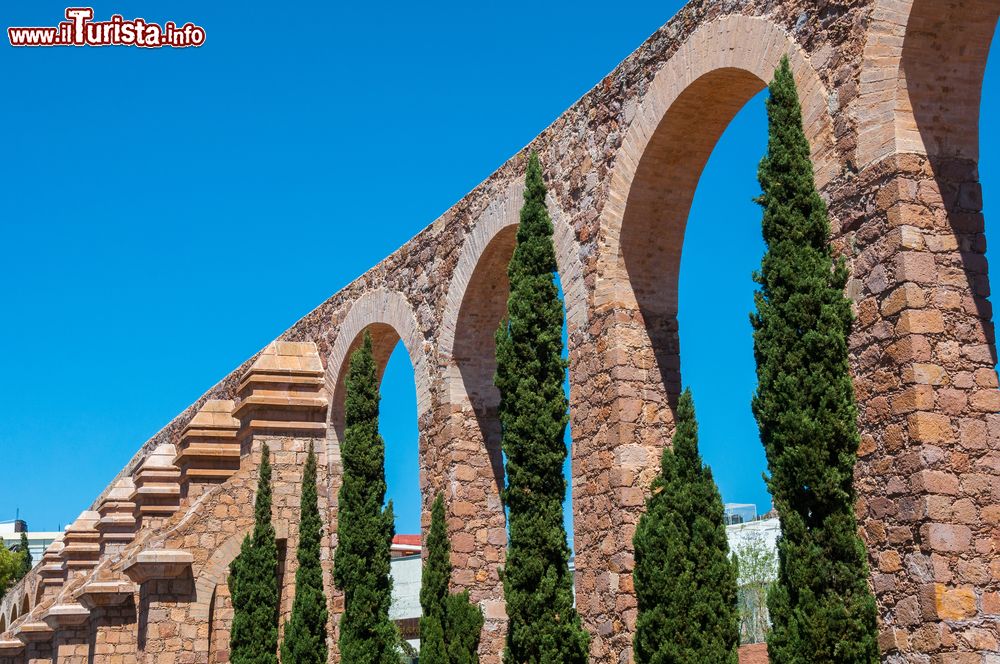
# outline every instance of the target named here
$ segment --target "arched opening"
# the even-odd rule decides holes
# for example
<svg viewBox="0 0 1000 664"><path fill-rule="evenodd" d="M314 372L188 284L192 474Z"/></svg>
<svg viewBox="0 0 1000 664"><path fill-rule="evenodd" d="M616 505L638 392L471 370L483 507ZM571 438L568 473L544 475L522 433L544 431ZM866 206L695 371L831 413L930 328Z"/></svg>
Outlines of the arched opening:
<svg viewBox="0 0 1000 664"><path fill-rule="evenodd" d="M596 345L611 376L606 425L595 433L611 447L604 459L593 453L587 460L589 476L582 480L611 486L611 491L595 495L576 511L590 521L584 529L577 525L578 557L577 590L586 593L582 600L584 622L592 633L592 652L627 652L631 649L632 626L617 619L620 606L634 612L631 575L633 562L632 533L644 509L646 492L657 470L660 453L673 434L673 409L682 386L682 354L679 303L682 251L695 192L711 153L738 112L766 87L782 57L787 55L798 86L817 182L821 190L843 169L829 112L831 97L807 56L785 30L762 18L729 15L699 26L658 71L636 107L611 176L609 200L601 216L601 239L598 269L603 282L594 295L595 310L607 309ZM711 317L724 271L707 269L691 292ZM696 221L710 236L730 234L737 220L709 218ZM727 397L741 402L754 436L749 448L759 448L746 394ZM719 256L714 246L704 255L690 257L709 268ZM738 282L753 294L747 274ZM723 383L730 378L726 372L711 377ZM704 401L694 394L702 420ZM745 318L750 311L741 306L739 314ZM590 518L590 514L607 514L607 518ZM753 217L759 235L759 214ZM745 441L725 441L735 446Z"/></svg>
<svg viewBox="0 0 1000 664"><path fill-rule="evenodd" d="M753 199L760 194L755 172L767 148L766 91L753 96L732 119L712 151L697 186L684 236L678 287L678 321L680 346L683 350L684 385L692 389L698 415L700 447L704 461L710 465L725 503L753 504L756 516L769 512L772 503L761 475L766 471L766 460L750 405L756 382L750 314L754 309L753 295L757 288L752 279L765 249L761 234L760 209ZM711 283L711 296L706 298L705 285Z"/></svg>
<svg viewBox="0 0 1000 664"><path fill-rule="evenodd" d="M377 293L356 303L341 327L340 334L331 356L331 367L336 371L330 412L333 459L340 459L339 446L345 432L346 379L352 354L362 344L365 332L370 333L380 389L379 430L385 445L386 500L393 503L396 534L392 545L390 571L393 578L393 600L389 613L405 639L414 639L413 628L420 618L419 587L421 567L420 544L429 514L429 497L425 487L425 468L436 461L424 442L429 416L426 377L414 317L403 299L384 293Z"/></svg>
<svg viewBox="0 0 1000 664"><path fill-rule="evenodd" d="M0 634L6 632L7 628L7 623L6 616L0 613Z"/></svg>
<svg viewBox="0 0 1000 664"><path fill-rule="evenodd" d="M29 593L25 592L24 593L21 600L21 615L24 615L30 612L30 598Z"/></svg>
<svg viewBox="0 0 1000 664"><path fill-rule="evenodd" d="M385 445L385 472L387 487L386 500L393 503L396 535L420 536L421 531L421 516L422 512L418 446L419 433L413 368L405 347L401 342L397 342L386 361L380 387L381 400L380 405L379 430Z"/></svg>
<svg viewBox="0 0 1000 664"><path fill-rule="evenodd" d="M772 500L763 477L767 471L767 460L750 404L757 384L749 313L755 309L753 272L758 270L765 248L761 232L761 211L754 199L760 192L756 175L760 159L766 153L768 132L764 91L752 97L731 121L716 144L698 182L684 236L678 287L678 322L684 385L692 389L698 418L700 452L705 463L709 465L724 502L730 552L754 563L741 566L739 580L740 645L758 649L770 630L766 599L767 588L777 577L776 537L780 528L777 517L770 515ZM705 285L711 283L711 297L706 297Z"/></svg>
<svg viewBox="0 0 1000 664"><path fill-rule="evenodd" d="M467 402L473 413L465 434L486 448L497 492L504 487L504 463L500 448L500 429L498 411L500 396L493 381L496 369L495 336L499 323L506 314L506 302L509 291L507 267L515 247L517 226L511 225L503 228L489 241L476 264L458 313L452 360L460 373L459 380L452 380L451 397L453 403Z"/></svg>
<svg viewBox="0 0 1000 664"><path fill-rule="evenodd" d="M447 380L447 396L451 413L449 455L452 460L449 481L452 541L461 546L453 580L456 586L469 589L472 600L483 605L487 619L479 652L493 657L502 650L505 626L502 610L503 593L498 571L505 558L507 540L506 521L500 498L505 480L498 409L500 396L493 382L496 369L495 334L506 314L509 291L507 268L516 246L517 225L523 201L523 183L517 181L480 216L466 239L449 289L441 345ZM554 241L561 274L552 275L564 301L564 357L567 346L567 330L580 327L578 302L584 302L578 291L582 284L572 248L575 244L555 202L550 196L547 206L554 225ZM571 472L571 456L569 452L563 471L567 488L563 509L568 543L573 546L573 512ZM569 425L565 439L568 449L572 445ZM568 397L569 380L563 384Z"/></svg>
<svg viewBox="0 0 1000 664"><path fill-rule="evenodd" d="M685 230L694 194L703 170L715 145L740 108L764 88L766 82L749 71L733 68L712 70L696 80L681 93L667 111L644 151L630 189L621 229L621 257L649 343L643 351L653 355L643 360L656 371L649 373L646 394L660 396L659 408L672 407L681 388L678 324L678 283ZM670 435L664 426L661 435Z"/></svg>

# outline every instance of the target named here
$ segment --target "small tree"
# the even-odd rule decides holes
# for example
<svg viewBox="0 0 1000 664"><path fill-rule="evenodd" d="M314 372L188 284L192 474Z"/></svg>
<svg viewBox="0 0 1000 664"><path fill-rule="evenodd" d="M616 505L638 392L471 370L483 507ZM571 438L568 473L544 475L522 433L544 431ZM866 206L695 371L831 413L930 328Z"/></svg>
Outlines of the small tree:
<svg viewBox="0 0 1000 664"><path fill-rule="evenodd" d="M467 591L453 595L448 593L452 568L450 560L450 546L446 531L443 495L439 494L433 504L430 530L427 542L428 555L423 567L420 597L422 612L420 623L421 645L420 658L421 664L473 664L478 661L478 646L483 623L483 617L478 607L470 603Z"/></svg>
<svg viewBox="0 0 1000 664"><path fill-rule="evenodd" d="M739 587L739 613L741 642L745 644L765 642L770 629L770 621L767 605L767 594L777 575L777 553L760 532L750 532L734 548L732 557L738 571Z"/></svg>
<svg viewBox="0 0 1000 664"><path fill-rule="evenodd" d="M859 442L847 342L852 322L851 304L843 292L849 275L844 262L834 260L829 241L830 228L826 206L816 189L799 100L789 62L785 57L774 75L768 101L769 145L759 170L763 213L762 230L767 249L757 278L756 311L752 318L758 386L752 403L770 469L768 485L780 516L779 573L768 600L773 627L767 641L772 664L873 664L879 661L875 600L869 588L866 553L857 531L853 474Z"/></svg>
<svg viewBox="0 0 1000 664"><path fill-rule="evenodd" d="M654 479L645 514L641 517L634 536L635 557L634 584L639 608L634 643L635 664L657 663L684 664L736 664L739 639L736 569L729 559L722 500L709 468L704 465L698 450L697 427L692 397L689 390L681 394L676 411L676 430L671 447L663 450L660 474Z"/></svg>
<svg viewBox="0 0 1000 664"><path fill-rule="evenodd" d="M575 664L587 661L589 638L574 607L572 580L568 567L569 550L563 520L563 502L567 488L562 467L567 454L564 434L568 419L568 405L563 389L566 365L562 357L563 308L554 279L557 268L553 239L553 227L545 203L546 190L538 157L532 152L527 166L524 197L513 255L508 266L510 290L506 315L496 334L497 371L494 381L500 393L499 413L507 483L502 495L508 512L510 543L502 575L509 623L504 659L508 664L547 663Z"/></svg>
<svg viewBox="0 0 1000 664"><path fill-rule="evenodd" d="M397 631L388 614L391 600L390 549L394 531L392 503L383 508L386 489L384 473L384 444L378 431L379 391L370 335L366 331L361 347L352 354L346 384L344 441L342 447L343 474L338 507L338 545L335 552L334 569L335 584L344 592L344 612L341 619L339 642L341 661L345 664L398 664Z"/></svg>
<svg viewBox="0 0 1000 664"><path fill-rule="evenodd" d="M244 538L239 554L230 565L229 585L234 612L230 638L230 661L234 664L277 664L279 608L278 567L278 554L275 533L272 523L272 498L270 452L265 443L262 447L258 486L255 502L255 522L253 532Z"/></svg>
<svg viewBox="0 0 1000 664"><path fill-rule="evenodd" d="M0 539L0 598L3 597L11 583L16 577L21 565L20 555L8 549Z"/></svg>
<svg viewBox="0 0 1000 664"><path fill-rule="evenodd" d="M317 485L317 463L313 445L310 440L303 476L300 503L299 541L297 555L298 565L295 578L295 595L291 617L286 626L281 650L283 664L327 664L327 647L326 643L328 612L324 590L320 554L322 527L318 504Z"/></svg>
<svg viewBox="0 0 1000 664"><path fill-rule="evenodd" d="M29 573L33 566L33 558L31 554L27 534L23 530L20 535L19 554L20 567L16 575L16 580L22 578Z"/></svg>

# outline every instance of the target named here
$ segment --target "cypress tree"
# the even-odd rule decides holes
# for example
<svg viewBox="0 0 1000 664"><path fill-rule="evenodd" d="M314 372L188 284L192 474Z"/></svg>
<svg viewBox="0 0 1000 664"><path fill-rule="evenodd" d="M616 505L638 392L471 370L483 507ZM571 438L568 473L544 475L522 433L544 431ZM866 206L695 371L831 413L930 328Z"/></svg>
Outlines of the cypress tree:
<svg viewBox="0 0 1000 664"><path fill-rule="evenodd" d="M562 470L567 451L563 438L568 419L568 405L563 390L566 364L562 357L563 308L554 279L557 267L552 236L553 228L545 203L546 192L538 157L533 152L528 162L524 198L514 253L507 269L510 285L506 320L502 322L496 335L497 367L495 381L501 395L499 411L508 482L502 495L507 512L510 536L506 565L502 573L509 624L504 660L508 664L574 663L587 661L589 639L573 606L572 581L568 567L569 550L563 523L563 501L567 487Z"/></svg>
<svg viewBox="0 0 1000 664"><path fill-rule="evenodd" d="M394 531L392 503L383 508L386 489L384 473L384 444L378 431L379 391L370 335L366 331L361 347L352 354L346 382L345 417L345 434L342 449L343 475L338 508L338 545L335 553L334 570L335 584L344 592L345 605L340 624L339 642L341 661L345 664L398 664L396 628L388 616L391 598L390 549Z"/></svg>
<svg viewBox="0 0 1000 664"><path fill-rule="evenodd" d="M445 613L446 617L445 630L449 664L475 664L479 663L478 650L480 637L484 621L483 615L478 606L470 602L468 590L449 595L445 601Z"/></svg>
<svg viewBox="0 0 1000 664"><path fill-rule="evenodd" d="M422 612L420 620L420 659L423 664L449 664L444 630L446 621L446 601L449 594L449 582L451 573L450 546L446 533L443 497L439 494L433 503L430 528L426 544L427 550L427 557L423 565L420 594L420 601Z"/></svg>
<svg viewBox="0 0 1000 664"><path fill-rule="evenodd" d="M687 389L679 399L672 448L663 449L661 471L652 484L652 492L634 535L635 560L634 583L638 606L637 624L634 639L635 664L736 664L739 635L736 568L729 558L722 500L709 468L704 465L698 449L697 425L691 392Z"/></svg>
<svg viewBox="0 0 1000 664"><path fill-rule="evenodd" d="M17 578L19 579L24 577L33 568L33 558L30 551L29 544L26 532L22 531L20 537L20 569Z"/></svg>
<svg viewBox="0 0 1000 664"><path fill-rule="evenodd" d="M420 660L423 664L473 664L478 662L478 647L483 618L478 607L470 603L467 591L453 595L449 593L449 581L451 576L450 547L446 532L444 503L442 495L438 495L433 504L430 530L427 542L428 555L423 567L420 598L422 613L420 624L421 645Z"/></svg>
<svg viewBox="0 0 1000 664"><path fill-rule="evenodd" d="M239 554L230 565L229 585L234 612L230 638L230 661L234 664L277 664L279 611L278 564L277 544L272 519L271 465L269 447L264 443L262 450L257 493L255 501L255 523L253 532L244 538Z"/></svg>
<svg viewBox="0 0 1000 664"><path fill-rule="evenodd" d="M326 641L328 612L324 590L320 557L320 543L322 531L317 492L317 463L313 443L310 441L303 477L300 504L299 540L297 555L298 565L295 578L295 595L291 617L286 626L281 651L283 664L327 664L327 648Z"/></svg>
<svg viewBox="0 0 1000 664"><path fill-rule="evenodd" d="M829 242L830 230L826 206L817 192L794 79L786 57L776 71L768 99L769 145L759 170L763 216L762 230L767 249L755 279L760 286L752 319L758 383L752 406L767 456L770 475L768 484L781 520L778 578L768 595L773 628L767 640L773 664L865 664L878 662L875 603L869 587L865 549L857 533L853 471L859 440L853 389L849 371L847 342L853 315L844 289L849 274L842 260L835 261Z"/></svg>

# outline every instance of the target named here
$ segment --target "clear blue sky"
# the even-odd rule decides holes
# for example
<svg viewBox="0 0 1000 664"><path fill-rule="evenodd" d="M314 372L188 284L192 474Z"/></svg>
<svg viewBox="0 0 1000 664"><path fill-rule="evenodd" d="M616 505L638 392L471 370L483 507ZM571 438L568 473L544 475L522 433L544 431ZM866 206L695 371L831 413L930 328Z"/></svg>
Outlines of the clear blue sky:
<svg viewBox="0 0 1000 664"><path fill-rule="evenodd" d="M84 509L144 441L197 396L304 314L403 243L519 150L677 11L680 0L634 4L612 14L599 2L415 3L297 3L294 12L274 3L159 3L120 1L95 7L99 19L114 13L156 21L192 21L207 28L207 45L197 50L82 49L18 50L0 44L4 154L0 167L3 242L0 346L6 353L0 392L0 519L12 518L17 507L35 530L65 525ZM704 448L726 500L770 506L762 481L763 455L748 405L754 382L747 315L752 306L750 274L761 256L754 170L765 145L762 97L741 112L716 151L700 185L685 246L680 300L684 379L695 391ZM383 412L388 451L387 473L401 533L419 529L414 388L408 359L397 351L387 374ZM56 25L66 5L46 0L7 0L0 15L3 25ZM989 227L1000 191L999 132L984 125L982 175ZM983 106L989 114L1000 110L1000 62L991 63ZM699 296L707 282L715 289L711 299Z"/></svg>

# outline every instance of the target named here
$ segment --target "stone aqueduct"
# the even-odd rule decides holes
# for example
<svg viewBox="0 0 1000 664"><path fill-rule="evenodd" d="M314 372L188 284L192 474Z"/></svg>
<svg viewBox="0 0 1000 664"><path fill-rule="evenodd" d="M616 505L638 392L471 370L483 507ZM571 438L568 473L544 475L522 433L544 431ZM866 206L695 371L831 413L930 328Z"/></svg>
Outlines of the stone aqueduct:
<svg viewBox="0 0 1000 664"><path fill-rule="evenodd" d="M630 537L662 444L671 434L671 399L679 390L681 365L676 322L679 255L688 211L702 167L729 120L765 84L782 55L789 55L798 81L819 186L830 205L835 245L850 263L857 321L850 343L863 439L856 472L860 526L869 551L884 663L997 664L1000 659L1000 413L977 158L981 81L1000 6L999 0L694 0L531 143L545 165L569 330L577 602L592 641L593 662L627 662L635 616ZM420 476L426 526L429 501L440 491L446 495L457 587L469 588L486 613L482 661L498 663L505 626L499 571L505 547L491 338L506 303L505 265L512 252L526 151L522 151L416 237L320 306L209 391L141 447L132 461L0 606L0 662L226 662L230 608L224 574L248 526L261 443L275 450L275 522L286 551L296 548L297 483L308 440L321 441L328 537L324 551L335 626L342 603L328 577L336 535L344 370L349 351L369 329L382 367L400 338L412 361L418 393ZM283 614L290 612L295 560L292 554L282 562Z"/></svg>

